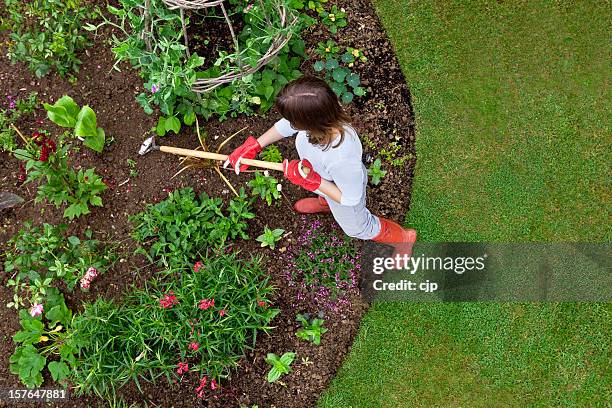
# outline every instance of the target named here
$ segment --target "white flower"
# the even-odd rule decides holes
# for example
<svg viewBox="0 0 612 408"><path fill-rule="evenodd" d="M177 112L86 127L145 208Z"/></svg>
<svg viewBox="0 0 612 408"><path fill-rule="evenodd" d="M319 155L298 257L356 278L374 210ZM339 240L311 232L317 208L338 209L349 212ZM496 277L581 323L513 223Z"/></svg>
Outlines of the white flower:
<svg viewBox="0 0 612 408"><path fill-rule="evenodd" d="M268 177L269 176L269 172L270 171L266 170L263 172L264 176Z"/></svg>
<svg viewBox="0 0 612 408"><path fill-rule="evenodd" d="M29 312L32 317L36 317L41 315L43 313L44 309L43 305L42 304L34 303L30 309L30 312Z"/></svg>
<svg viewBox="0 0 612 408"><path fill-rule="evenodd" d="M276 187L277 191L281 192L282 190L282 186L279 182Z"/></svg>

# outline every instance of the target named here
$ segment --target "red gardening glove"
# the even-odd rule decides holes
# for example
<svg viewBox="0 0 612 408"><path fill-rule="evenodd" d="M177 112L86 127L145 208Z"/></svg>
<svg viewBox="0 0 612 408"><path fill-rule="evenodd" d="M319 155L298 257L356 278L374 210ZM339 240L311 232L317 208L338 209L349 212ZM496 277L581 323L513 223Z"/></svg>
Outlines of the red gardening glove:
<svg viewBox="0 0 612 408"><path fill-rule="evenodd" d="M241 159L245 158L250 159L254 159L257 155L262 149L262 148L258 142L253 136L249 136L244 143L233 151L228 157L223 167L227 168L228 164L231 164L237 175L242 171L246 170L249 166L245 164L240 164Z"/></svg>
<svg viewBox="0 0 612 408"><path fill-rule="evenodd" d="M321 184L321 178L319 174L314 171L311 163L307 160L296 160L288 161L286 158L283 162L284 174L287 179L294 184L302 187L309 191L313 192L319 188ZM301 165L302 170L299 169Z"/></svg>

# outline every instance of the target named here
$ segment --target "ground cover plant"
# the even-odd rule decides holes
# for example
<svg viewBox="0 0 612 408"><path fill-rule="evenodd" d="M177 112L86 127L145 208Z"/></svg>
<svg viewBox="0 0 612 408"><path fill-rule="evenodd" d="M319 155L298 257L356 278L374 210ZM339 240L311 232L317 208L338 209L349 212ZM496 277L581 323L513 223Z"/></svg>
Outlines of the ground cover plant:
<svg viewBox="0 0 612 408"><path fill-rule="evenodd" d="M110 11L102 0L86 3L101 10L104 19L88 20L92 45L74 55L83 62L73 77L61 78L54 68L41 80L29 71L26 63L11 64L5 56L11 43L7 31L0 31L0 91L14 100L25 100L32 90L44 96L51 113L38 103L31 112L9 120L25 138L15 132L16 147L25 151L35 131L40 134L30 156L40 162L43 146L49 156L68 143L67 167L78 173L92 168L107 188L99 195L105 206L88 205L90 213L73 217L62 236L99 241L101 246L117 246L117 260L108 267L82 269L72 292L63 279L54 276L48 287L32 282L31 291L46 290L40 304L29 304L27 292L19 309L0 308L7 334L0 342L0 354L6 363L0 366L1 387L33 386L42 378L42 387L70 387L72 407L101 406L107 402L95 393L110 395L109 404L188 407L281 406L312 406L345 357L365 307L356 292L342 293L345 302L327 310L321 347L297 337L297 313L318 313L318 305L293 306L300 285L289 286L285 276L287 265L284 258L300 234L300 219L290 208L291 202L307 195L275 174L263 175L278 180L269 193L287 197L269 203L247 185L254 175L225 173L239 197L207 167L175 175L182 166L173 157L155 152L140 158L136 154L143 138L153 133L166 134L163 145L193 148L200 143L187 124L195 124L196 116L207 145L226 154L241 141L239 136L221 145L231 135L246 127L253 135L265 131L278 117L269 108L282 85L301 73L312 73L318 44L332 38L341 48L340 55L351 48L360 51L368 61L356 60L351 70L359 75L367 95L346 105L359 131L370 135L375 148L363 147L370 156L385 144L390 120L393 134L404 134L399 155L407 154L412 148L408 94L398 69L381 72L378 67L389 66L395 59L370 7L352 7L350 2L293 2L300 34L264 67L240 80L193 99L174 94L182 92L189 59L196 65L203 61L193 72L219 69L221 75L234 61L235 47L220 10L186 11L190 58L185 49L162 53L154 38L133 33L131 19L141 25L144 2L116 2ZM36 168L3 151L0 163L0 192L24 197L2 212L0 227L0 252L5 255L8 240L20 231L23 221L32 220L34 228L62 224L65 207L56 208L45 199L35 202L38 187L46 178L24 182ZM373 210L395 219L404 212L407 192L399 196L385 193L384 184L408 181L413 160L391 171L382 181ZM146 51L148 39L164 59L147 66L154 70L167 61L173 69L152 80L128 59L117 61L115 52L130 51L120 43L129 39ZM243 51L247 50L248 29L262 24L248 19L263 15L243 1L225 3ZM289 373L270 384L266 378L271 367L264 361L269 353L277 353L280 359L287 350L296 354ZM151 23L166 27L162 38L172 30L171 46L185 45L178 19L169 24L164 18L181 14L151 1L160 19ZM63 296L72 321L59 325L45 315L54 302L48 298L57 288ZM332 36L321 19L322 10L329 13L334 5L346 10L347 25ZM14 286L5 286L16 270L7 271L4 262L0 263L0 303L14 302ZM297 157L289 138L264 154L272 161ZM80 137L75 130L80 111L87 105L96 116L89 133ZM255 239L265 228L285 230L273 251ZM178 313L207 317L200 322L206 330L183 331ZM101 154L74 138L98 136L98 128L104 129L105 142ZM242 269L248 269L277 290L266 292ZM326 234L334 230L332 218L316 216ZM52 115L65 113L70 113L65 135L58 134L63 122ZM382 101L394 114L383 119L375 106ZM192 294L191 282L218 293ZM58 353L57 345L74 341L71 353ZM168 115L161 110L165 96L175 109ZM214 261L215 268L204 279L202 266ZM39 334L37 343L23 344L27 334ZM240 269L239 279L231 280L231 274L214 275ZM141 93L149 103L150 115L143 110ZM154 318L161 322L156 326L142 323ZM132 327L130 338L121 326ZM218 339L205 348L208 337ZM169 60L179 55L180 66ZM263 41L253 45L263 51Z"/></svg>
<svg viewBox="0 0 612 408"><path fill-rule="evenodd" d="M12 152L16 149L18 145L16 140L17 136L17 132L14 126L22 117L33 112L37 104L37 92L32 92L25 98L19 98L15 99L12 95L7 95L7 104L6 109L0 109L0 151Z"/></svg>

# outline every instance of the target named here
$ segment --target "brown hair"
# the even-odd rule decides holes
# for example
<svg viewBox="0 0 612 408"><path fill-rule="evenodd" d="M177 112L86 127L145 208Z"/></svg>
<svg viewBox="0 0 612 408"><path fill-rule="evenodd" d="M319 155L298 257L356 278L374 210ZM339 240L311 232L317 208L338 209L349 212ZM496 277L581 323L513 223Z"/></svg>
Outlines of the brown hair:
<svg viewBox="0 0 612 408"><path fill-rule="evenodd" d="M336 94L324 80L311 76L304 76L286 85L276 98L276 107L280 114L291 123L294 128L307 131L309 142L316 145L324 146L324 149L328 149L332 142L336 131L340 132L340 141L333 148L338 146L344 141L344 125L349 125L350 117L344 112Z"/></svg>

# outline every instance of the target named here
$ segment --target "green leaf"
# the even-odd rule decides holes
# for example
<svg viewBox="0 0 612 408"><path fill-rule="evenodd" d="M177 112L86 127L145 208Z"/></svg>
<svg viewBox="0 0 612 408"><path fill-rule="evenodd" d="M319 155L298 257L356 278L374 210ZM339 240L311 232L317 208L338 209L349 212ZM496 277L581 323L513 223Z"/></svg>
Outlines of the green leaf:
<svg viewBox="0 0 612 408"><path fill-rule="evenodd" d="M365 96L366 94L366 92L364 88L357 86L359 87L355 87L353 91L354 95L359 96Z"/></svg>
<svg viewBox="0 0 612 408"><path fill-rule="evenodd" d="M280 360L284 365L289 366L290 366L294 359L295 359L296 353L290 352L286 352L288 353L284 353L283 356L281 356Z"/></svg>
<svg viewBox="0 0 612 408"><path fill-rule="evenodd" d="M69 243L74 246L78 246L80 243L81 242L79 238L75 236L70 236L68 239Z"/></svg>
<svg viewBox="0 0 612 408"><path fill-rule="evenodd" d="M339 68L341 69L335 69L332 74L333 79L337 82L342 83L343 83L345 79L350 72L349 70L344 68Z"/></svg>
<svg viewBox="0 0 612 408"><path fill-rule="evenodd" d="M353 93L349 92L345 92L342 96L341 99L344 104L348 104L352 102L354 98L354 97Z"/></svg>
<svg viewBox="0 0 612 408"><path fill-rule="evenodd" d="M96 136L86 137L84 143L86 146L99 153L103 151L105 144L105 131L101 128L97 128Z"/></svg>
<svg viewBox="0 0 612 408"><path fill-rule="evenodd" d="M331 58L333 59L328 59L325 66L327 70L334 70L339 67L339 62L335 59Z"/></svg>
<svg viewBox="0 0 612 408"><path fill-rule="evenodd" d="M101 197L97 196L92 196L90 200L91 205L97 206L102 208L103 204Z"/></svg>
<svg viewBox="0 0 612 408"><path fill-rule="evenodd" d="M269 372L267 378L268 382L272 383L277 381L281 376L282 373L275 367L273 367Z"/></svg>
<svg viewBox="0 0 612 408"><path fill-rule="evenodd" d="M325 63L322 61L316 61L313 66L313 67L316 72L320 72L324 70L325 68Z"/></svg>
<svg viewBox="0 0 612 408"><path fill-rule="evenodd" d="M191 112L185 114L183 118L183 121L185 125L190 126L195 122L196 116L195 112L191 111Z"/></svg>
<svg viewBox="0 0 612 408"><path fill-rule="evenodd" d="M360 78L358 74L352 73L346 77L347 84L353 88L354 88L358 87L360 84Z"/></svg>
<svg viewBox="0 0 612 408"><path fill-rule="evenodd" d="M66 95L61 98L53 105L45 104L43 105L47 112L48 118L54 123L60 126L72 128L76 125L79 108L72 98Z"/></svg>
<svg viewBox="0 0 612 408"><path fill-rule="evenodd" d="M86 105L82 108L78 114L76 123L75 128L75 135L84 138L97 136L98 132L96 115L90 107Z"/></svg>
<svg viewBox="0 0 612 408"><path fill-rule="evenodd" d="M165 118L160 116L158 120L158 123L156 127L156 132L158 136L163 136L166 134L166 130L165 125L166 120Z"/></svg>
<svg viewBox="0 0 612 408"><path fill-rule="evenodd" d="M40 355L33 345L28 345L22 348L17 364L18 366L20 379L29 387L40 386L42 383L42 377L41 372L46 364L46 358Z"/></svg>
<svg viewBox="0 0 612 408"><path fill-rule="evenodd" d="M48 368L51 374L54 381L61 381L67 378L70 372L68 365L62 361L58 362L57 361L53 361L48 364Z"/></svg>
<svg viewBox="0 0 612 408"><path fill-rule="evenodd" d="M165 130L168 131L172 131L176 134L178 134L180 130L181 126L180 120L174 116L170 116L165 119Z"/></svg>

